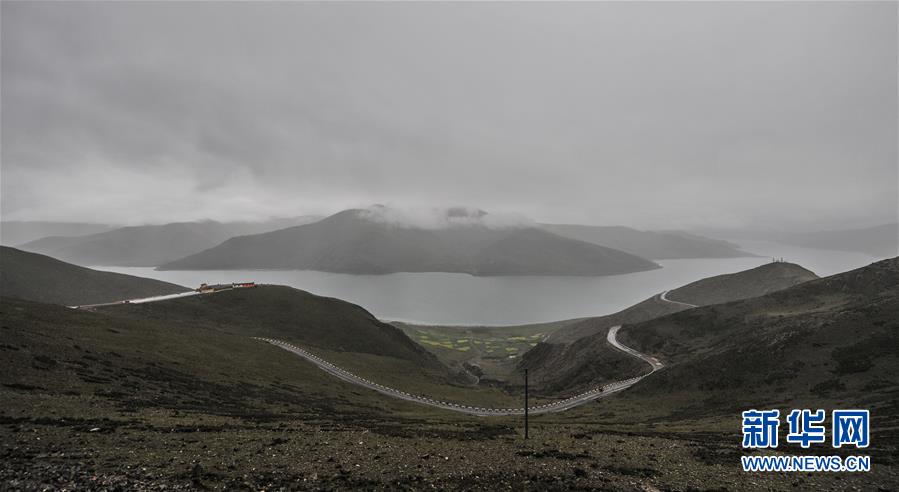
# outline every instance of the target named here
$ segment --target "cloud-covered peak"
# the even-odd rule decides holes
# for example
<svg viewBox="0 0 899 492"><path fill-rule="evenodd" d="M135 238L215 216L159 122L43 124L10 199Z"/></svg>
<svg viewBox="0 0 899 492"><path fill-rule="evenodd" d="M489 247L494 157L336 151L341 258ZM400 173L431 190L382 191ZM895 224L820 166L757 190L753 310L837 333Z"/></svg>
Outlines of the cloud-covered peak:
<svg viewBox="0 0 899 492"><path fill-rule="evenodd" d="M359 211L357 216L369 221L386 224L396 227L419 229L444 229L454 227L464 227L477 226L495 229L508 228L522 228L535 226L535 221L519 214L509 213L489 213L478 208L461 206L445 207L423 207L419 208L388 206L377 204Z"/></svg>

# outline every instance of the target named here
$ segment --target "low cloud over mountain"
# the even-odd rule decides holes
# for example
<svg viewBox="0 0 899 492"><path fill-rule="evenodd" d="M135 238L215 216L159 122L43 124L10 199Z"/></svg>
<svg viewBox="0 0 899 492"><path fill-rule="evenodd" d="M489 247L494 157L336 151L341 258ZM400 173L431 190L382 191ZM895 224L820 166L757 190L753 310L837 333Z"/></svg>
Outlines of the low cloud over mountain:
<svg viewBox="0 0 899 492"><path fill-rule="evenodd" d="M302 269L359 274L382 274L398 272L452 272L486 276L517 275L570 275L585 276L618 274L659 268L657 264L638 256L614 249L560 236L536 227L528 227L520 221L490 219L491 214L475 209L453 208L441 211L432 209L413 213L376 205L367 209L346 210L315 223L259 234L232 238L218 246L161 266L165 270L244 269Z"/></svg>
<svg viewBox="0 0 899 492"><path fill-rule="evenodd" d="M376 205L358 211L359 218L374 222L403 228L432 230L471 226L480 226L492 229L504 229L534 227L536 222L522 215L513 213L489 213L477 208L461 206L443 208L439 207L418 208Z"/></svg>

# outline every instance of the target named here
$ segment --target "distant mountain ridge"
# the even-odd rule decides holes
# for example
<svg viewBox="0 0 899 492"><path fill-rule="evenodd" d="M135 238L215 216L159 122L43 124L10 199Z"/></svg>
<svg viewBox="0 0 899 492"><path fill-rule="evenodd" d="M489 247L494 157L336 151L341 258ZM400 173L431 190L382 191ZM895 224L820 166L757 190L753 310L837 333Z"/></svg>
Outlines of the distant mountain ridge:
<svg viewBox="0 0 899 492"><path fill-rule="evenodd" d="M24 222L2 222L3 242L25 250L47 255L80 265L147 267L164 265L212 248L233 237L259 234L310 223L323 219L318 216L303 216L289 219L276 219L263 222L225 222L205 221L118 227L99 224ZM423 229L432 231L479 226L494 230L509 229L539 228L563 237L587 242L647 259L692 258L722 258L754 255L741 250L732 243L678 231L643 231L621 226L593 226L558 224L539 224L519 216L490 214L477 208L462 207L404 210L379 205L357 211L363 218L387 226L404 229ZM499 265L492 269L515 268L509 265Z"/></svg>
<svg viewBox="0 0 899 492"><path fill-rule="evenodd" d="M539 228L522 225L490 227L480 212L470 214L456 209L449 209L452 226L437 228L419 228L372 218L370 210L350 209L333 215L318 222L266 233L232 238L216 247L161 266L165 270L242 269L303 269L356 274L382 274L398 272L452 272L486 276L517 275L605 275L627 273L658 268L655 263L637 256L610 248L559 236Z"/></svg>
<svg viewBox="0 0 899 492"><path fill-rule="evenodd" d="M10 247L0 246L0 295L10 297L46 303L69 305L77 305L113 302L128 299L170 294L188 291L190 288L156 280L115 273L98 271L74 265L43 255L23 251Z"/></svg>
<svg viewBox="0 0 899 492"><path fill-rule="evenodd" d="M540 224L541 227L549 231L563 236L585 241L620 250L642 257L652 259L709 258L724 258L758 256L757 255L741 250L738 245L722 240L705 237L681 231L644 231L622 226L599 226L564 224Z"/></svg>
<svg viewBox="0 0 899 492"><path fill-rule="evenodd" d="M22 244L49 236L78 236L98 233L113 229L118 226L95 223L63 222L39 221L5 221L0 221L0 245L17 247Z"/></svg>
<svg viewBox="0 0 899 492"><path fill-rule="evenodd" d="M156 266L213 247L231 237L274 230L318 220L317 216L306 216L289 219L279 219L262 222L230 222L226 223L211 221L173 223L159 225L129 226L87 235L70 237L60 236L45 237L20 245L21 249L51 256L69 262L87 266L96 265L147 267Z"/></svg>
<svg viewBox="0 0 899 492"><path fill-rule="evenodd" d="M814 248L861 252L878 258L893 257L899 254L899 224L893 223L872 227L844 230L836 230L784 235L778 240L791 244L807 247Z"/></svg>

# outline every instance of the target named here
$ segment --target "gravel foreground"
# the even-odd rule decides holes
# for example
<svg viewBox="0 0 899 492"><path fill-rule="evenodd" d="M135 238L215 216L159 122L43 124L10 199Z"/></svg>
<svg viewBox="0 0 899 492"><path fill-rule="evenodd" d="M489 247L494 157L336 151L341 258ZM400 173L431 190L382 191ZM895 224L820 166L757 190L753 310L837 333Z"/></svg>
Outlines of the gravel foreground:
<svg viewBox="0 0 899 492"><path fill-rule="evenodd" d="M533 438L525 442L513 426L475 420L471 422L359 422L354 424L312 423L305 421L251 422L238 419L202 418L191 424L188 417L143 419L94 421L7 419L2 428L0 482L2 490L424 490L895 490L899 481L891 464L876 464L869 474L746 474L738 469L741 450L731 445L729 435L699 434L681 437L602 431L591 425L537 424L532 429Z"/></svg>

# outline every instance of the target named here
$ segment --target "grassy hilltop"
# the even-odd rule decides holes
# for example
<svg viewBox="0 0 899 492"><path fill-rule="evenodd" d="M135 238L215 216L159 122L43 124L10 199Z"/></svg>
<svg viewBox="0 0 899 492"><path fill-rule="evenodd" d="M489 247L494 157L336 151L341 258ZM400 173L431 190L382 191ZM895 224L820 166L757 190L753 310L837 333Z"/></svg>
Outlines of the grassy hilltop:
<svg viewBox="0 0 899 492"><path fill-rule="evenodd" d="M514 402L499 390L471 388L465 378L448 369L433 355L407 337L402 331L377 319L361 307L341 300L313 295L307 292L284 286L261 286L253 289L242 289L157 303L111 306L99 311L113 317L160 323L166 326L180 326L186 329L200 328L245 337L269 337L295 343L346 369L385 385L429 396L450 398L473 403L486 401L500 405Z"/></svg>
<svg viewBox="0 0 899 492"><path fill-rule="evenodd" d="M127 299L177 293L190 290L189 288L161 281L115 273L98 271L66 263L47 256L23 251L10 247L0 246L0 295L10 297L64 305L76 305L112 302Z"/></svg>

